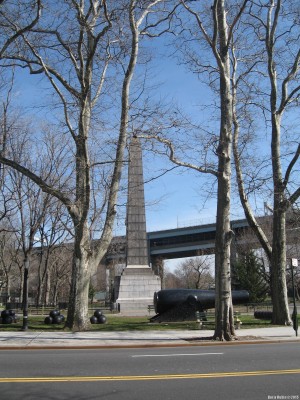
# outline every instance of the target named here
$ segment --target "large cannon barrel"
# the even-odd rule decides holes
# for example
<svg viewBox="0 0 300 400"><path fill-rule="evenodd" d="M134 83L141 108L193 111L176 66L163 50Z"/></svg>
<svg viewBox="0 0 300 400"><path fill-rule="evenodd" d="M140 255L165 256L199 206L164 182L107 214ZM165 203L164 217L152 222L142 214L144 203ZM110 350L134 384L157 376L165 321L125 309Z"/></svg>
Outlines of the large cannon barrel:
<svg viewBox="0 0 300 400"><path fill-rule="evenodd" d="M165 289L154 293L154 303L155 311L158 315L170 309L183 303L188 302L195 305L200 309L207 309L215 307L215 290L185 289ZM238 291L232 291L232 299L234 305L246 303L249 299L249 295L248 291L244 290L240 290Z"/></svg>

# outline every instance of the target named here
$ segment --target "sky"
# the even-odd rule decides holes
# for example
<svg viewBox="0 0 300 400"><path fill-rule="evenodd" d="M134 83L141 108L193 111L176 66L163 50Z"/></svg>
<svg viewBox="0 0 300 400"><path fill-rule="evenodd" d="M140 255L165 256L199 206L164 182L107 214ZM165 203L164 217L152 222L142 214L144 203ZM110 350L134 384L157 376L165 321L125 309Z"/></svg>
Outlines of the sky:
<svg viewBox="0 0 300 400"><path fill-rule="evenodd" d="M157 179L152 180L145 184L146 218L147 224L147 231L154 231L198 224L215 222L216 210L216 198L211 198L204 205L204 198L199 191L204 182L211 183L213 178L209 175L205 175L182 168L176 168ZM160 62L156 67L156 76L153 83L159 84L156 90L156 96L171 101L175 100L178 105L183 108L185 112L197 116L202 100L207 101L210 95L205 86L201 85L196 76L187 71L186 67L178 65L175 59L160 56ZM41 78L30 76L25 72L18 71L16 78L16 93L27 106L38 103L41 95L38 85ZM156 174L151 167L151 154L144 152L144 176L146 180ZM161 165L157 165L157 160L155 160L155 168L170 168L174 166L166 160L161 160ZM179 260L170 260L165 264L172 268L177 264ZM116 227L116 234L124 234L124 225ZM244 217L240 211L235 214L237 218ZM163 46L157 50L163 53Z"/></svg>
<svg viewBox="0 0 300 400"><path fill-rule="evenodd" d="M209 204L205 211L201 211L202 205L199 199L199 194L196 189L203 180L199 173L182 168L177 168L156 180L145 184L147 230L150 231L173 228L191 223L195 221L203 220L211 217L215 215L214 205ZM173 101L187 113L196 115L199 111L197 104L201 103L200 98L203 94L196 76L192 75L184 66L178 65L175 59L166 56L164 44L159 44L160 47L151 50L159 57L159 63L156 62L155 71L157 75L154 83L160 83L155 92L158 98L163 98L165 102ZM151 155L144 153L144 174L147 181L147 174L151 175ZM162 167L171 168L175 166L166 160L160 160ZM158 41L154 40L152 46L156 46ZM159 200L157 204L153 205L156 199Z"/></svg>
<svg viewBox="0 0 300 400"><path fill-rule="evenodd" d="M153 231L176 228L184 226L215 222L216 214L216 199L212 197L205 200L206 193L201 192L204 184L208 187L213 181L213 177L181 168L174 169L158 178L148 182L148 178L153 178L159 169L173 167L167 160L154 160L150 153L144 152L144 174L146 182L145 187L147 231ZM155 68L150 71L153 77L153 83L157 85L156 90L157 99L162 98L170 101L174 101L186 112L200 120L205 121L206 115L201 106L212 102L211 94L205 85L201 84L196 75L188 71L186 67L178 64L175 58L167 57L168 53L174 50L170 47L164 47L163 39L159 40L155 39L147 44L155 57L153 64ZM18 70L16 74L16 95L27 109L32 104L39 104L40 97L45 100L38 84L40 80L40 76L29 76L27 72ZM232 195L232 219L245 218L239 202L238 196ZM116 225L115 234L125 234L124 220L120 225ZM48 119L52 118L51 111L39 108L40 115L46 112ZM167 266L173 267L178 263L177 259L166 262ZM259 206L263 211L261 198ZM122 211L124 216L124 206Z"/></svg>
<svg viewBox="0 0 300 400"><path fill-rule="evenodd" d="M216 212L216 198L210 198L204 205L205 193L200 193L200 188L204 183L208 185L214 182L214 178L210 175L197 172L184 168L178 168L166 174L155 181L145 184L145 193L147 212L147 229L150 231L171 228L195 223L210 223L215 222ZM188 71L186 67L178 64L175 59L161 57L158 70L159 74L158 78L160 83L157 95L171 100L174 99L179 106L187 113L193 117L198 121L206 118L205 114L201 111L200 106L213 101L211 93L204 84L199 81L197 76ZM147 175L151 173L149 165L151 165L151 156L144 152L144 173L147 181ZM174 167L174 164L169 163L165 160L160 161L166 168ZM157 205L152 205L155 196L162 198ZM235 218L239 218L242 215L241 210L235 209Z"/></svg>
<svg viewBox="0 0 300 400"><path fill-rule="evenodd" d="M200 189L204 182L213 183L213 177L206 174L205 175L185 168L176 168L156 180L146 183L144 187L145 192L146 212L147 231L154 231L207 223L214 223L216 216L216 198L211 198L204 204L205 194L201 195ZM159 73L158 78L160 82L157 95L166 99L173 100L188 113L196 116L199 111L199 105L203 97L207 99L210 95L205 87L201 85L196 76L187 71L185 67L178 65L174 59L166 58L162 57L159 66ZM146 181L149 174L151 177L151 154L144 152L144 178ZM172 271L184 259L176 259L172 260L165 260L165 266ZM175 165L165 160L161 160L161 166L167 168L171 168Z"/></svg>
<svg viewBox="0 0 300 400"><path fill-rule="evenodd" d="M215 198L209 199L204 205L204 198L198 190L205 181L212 182L212 177L182 168L176 168L158 178L145 183L146 221L148 231L155 231L205 223L215 223L216 209ZM178 65L174 59L162 58L157 70L158 74L154 83L159 83L156 94L158 98L163 98L167 101L174 101L188 113L196 115L199 111L198 106L201 102L201 98L210 96L205 88L198 82L197 77L186 71L185 67ZM28 76L26 71L17 71L15 86L15 94L31 113L30 106L38 104L41 93L39 88L40 76ZM170 169L174 167L167 159L154 162L156 168L152 168L153 160L151 153L144 152L144 180L154 177L160 168ZM125 234L125 227L123 223L116 225L115 235ZM165 265L172 269L183 260L166 260ZM40 109L40 113L48 112L44 109Z"/></svg>

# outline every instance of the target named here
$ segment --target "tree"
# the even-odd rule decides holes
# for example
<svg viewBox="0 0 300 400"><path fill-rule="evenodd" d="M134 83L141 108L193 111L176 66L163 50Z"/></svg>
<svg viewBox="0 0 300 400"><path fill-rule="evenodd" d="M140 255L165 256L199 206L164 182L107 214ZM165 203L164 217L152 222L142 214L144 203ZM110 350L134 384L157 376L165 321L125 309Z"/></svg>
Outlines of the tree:
<svg viewBox="0 0 300 400"><path fill-rule="evenodd" d="M78 330L84 330L89 326L88 309L88 292L91 272L103 257L111 240L126 143L130 103L130 87L138 56L140 29L145 19L162 0L156 0L146 4L131 0L128 8L128 2L117 1L109 8L105 0L100 2L95 0L88 3L80 1L64 2L58 10L55 3L48 3L42 16L35 27L18 36L16 40L3 47L1 55L6 61L6 65L27 68L31 74L42 74L59 100L63 113L65 127L72 141L72 151L74 155L72 171L74 186L67 191L51 176L38 174L10 157L1 155L0 161L28 177L46 193L55 197L64 204L73 222L74 236L74 254L69 305L66 326ZM91 165L90 135L92 127L92 114L101 96L105 98L105 90L112 84L108 80L108 66L115 66L112 76L119 77L120 70L124 72L120 98L121 98L119 126L118 135L113 135L116 143L115 155L109 160L100 160ZM109 181L109 191L106 202L104 223L97 248L92 248L90 242L89 217L91 194L91 169L97 166L108 164L113 167ZM8 21L7 28L15 36L18 29L8 10L4 17ZM99 141L103 147L107 138L103 135Z"/></svg>
<svg viewBox="0 0 300 400"><path fill-rule="evenodd" d="M1 229L0 238L0 278L1 282L0 285L0 289L1 295L5 290L6 296L6 300L10 302L12 290L16 287L16 283L18 282L19 276L18 269L16 263L16 249L15 247L16 243L14 239L14 233L10 231L9 227L2 225Z"/></svg>
<svg viewBox="0 0 300 400"><path fill-rule="evenodd" d="M182 0L180 2L189 15L183 18L180 39L184 41L185 49L184 54L186 63L191 62L192 68L197 67L197 74L208 76L208 82L214 75L213 86L218 88L217 94L219 102L219 135L213 134L207 139L207 145L203 145L203 165L199 164L198 158L194 163L190 161L185 161L176 154L176 147L173 140L163 137L163 131L147 136L157 140L166 146L169 159L174 163L180 166L189 168L199 172L213 175L218 181L217 198L216 239L215 246L216 320L214 338L220 340L231 340L234 335L234 329L232 303L230 269L230 247L233 235L230 225L231 174L232 118L232 103L230 57L229 50L233 32L246 7L248 0L241 1L239 5L232 5L222 0L214 0L212 7L208 10L207 5L202 3L198 5ZM201 60L202 54L197 53L198 47L194 50L194 45L200 43L208 56L213 58L213 63L208 63L204 56ZM209 161L206 149L210 149L211 154L217 157L217 162ZM178 127L177 119L173 118L171 125L175 131ZM182 39L182 32L187 32L187 38ZM194 146L199 147L197 141Z"/></svg>
<svg viewBox="0 0 300 400"><path fill-rule="evenodd" d="M241 154L238 146L239 130L240 132L239 117L234 109L235 130L234 137L234 154L240 198L248 221L258 238L269 260L271 267L271 290L273 309L273 324L291 324L288 303L286 283L286 213L299 197L300 191L296 167L300 153L299 140L293 135L289 133L291 139L286 153L283 152L282 137L283 126L290 123L289 118L285 114L297 104L300 90L299 81L299 66L300 54L298 42L299 26L296 22L300 15L295 2L291 2L270 0L264 5L255 2L251 3L250 15L253 21L248 22L252 28L258 43L262 43L266 57L259 60L259 65L258 71L260 78L267 77L268 85L264 79L260 79L260 87L251 85L259 93L267 92L268 101L263 97L262 103L254 102L268 117L266 124L271 131L270 150L271 155L270 160L273 184L273 220L272 224L273 234L271 243L261 225L254 216L245 187L245 181L241 166ZM249 73L258 63L257 59L251 62L252 66L247 68ZM239 79L233 78L235 89L240 84ZM236 56L233 63L236 67ZM248 86L250 79L248 73ZM237 102L235 91L234 96Z"/></svg>
<svg viewBox="0 0 300 400"><path fill-rule="evenodd" d="M42 6L42 0L35 0L33 1L27 0L20 2L11 3L5 0L0 3L5 3L1 6L0 21L0 25L2 29L3 34L2 39L0 50L0 60L2 56L13 43L20 37L25 34L33 28L38 22L40 17Z"/></svg>
<svg viewBox="0 0 300 400"><path fill-rule="evenodd" d="M62 302L67 303L69 298L71 285L72 261L73 255L73 247L66 245L59 245L61 246L54 247L51 252L49 264L50 281L49 290L49 304L57 305L59 300Z"/></svg>
<svg viewBox="0 0 300 400"><path fill-rule="evenodd" d="M181 288L182 286L181 280L175 274L175 273L167 268L165 268L164 271L164 289L172 289Z"/></svg>
<svg viewBox="0 0 300 400"><path fill-rule="evenodd" d="M35 263L36 270L34 274L37 278L36 289L36 303L37 307L42 304L46 305L50 304L50 294L52 287L57 286L53 274L53 265L55 260L56 266L58 263L57 259L58 247L62 253L63 251L70 254L70 248L69 250L62 244L71 238L67 228L69 224L68 217L65 213L63 205L52 199L48 208L46 217L41 223L36 236L36 246L34 250L33 258L36 262ZM64 263L68 263L68 267L66 269L70 271L71 263L70 257L63 257Z"/></svg>
<svg viewBox="0 0 300 400"><path fill-rule="evenodd" d="M93 285L92 281L90 282L89 291L89 298L92 305L93 303L94 297L96 293L96 290L94 286Z"/></svg>
<svg viewBox="0 0 300 400"><path fill-rule="evenodd" d="M264 269L263 266L252 250L247 254L241 254L236 262L232 265L233 285L235 289L240 290L247 290L249 293L249 302L254 303L258 303L264 301L269 290L269 286L265 279Z"/></svg>
<svg viewBox="0 0 300 400"><path fill-rule="evenodd" d="M208 289L213 284L214 280L210 272L210 266L207 257L203 257L197 256L198 257L188 259L180 263L174 270L174 276L178 279L180 283L180 287L184 288L195 289Z"/></svg>
<svg viewBox="0 0 300 400"><path fill-rule="evenodd" d="M18 243L19 254L22 258L23 282L22 281L23 309L23 328L27 330L27 318L28 296L27 286L31 270L30 266L37 232L45 220L50 200L50 196L44 193L28 178L17 171L12 169L7 172L10 181L6 183L11 191L11 195L15 210L14 215L9 218L10 229L14 234L15 238ZM28 160L26 164L32 168L34 164L36 171L38 169L34 162L30 158L26 144L26 134L23 142L21 142L21 146L14 147L15 155L14 159L23 158Z"/></svg>
<svg viewBox="0 0 300 400"><path fill-rule="evenodd" d="M49 256L55 244L70 235L68 229L68 219L65 215L66 211L62 205L48 195L43 194L31 180L14 170L7 168L4 172L2 184L2 193L5 199L6 211L2 218L4 231L14 237L14 243L19 243L6 250L6 254L10 254L10 261L14 266L19 265L21 275L21 298L23 291L25 260L29 267L28 272L31 288L35 285L36 303L39 307L42 298L48 305L49 301ZM55 134L50 132L45 126L39 126L40 131L37 142L31 142L31 136L35 129L34 124L28 121L8 100L5 105L5 110L1 126L2 130L2 137L5 137L5 151L9 152L17 162L22 162L26 167L44 174L52 175L55 170L55 179L59 180L63 186L67 188L67 179L64 175L63 171L68 168L68 150L67 143L62 138L58 141ZM9 101L13 96L13 88L11 85L8 98ZM40 246L39 252L35 246ZM9 278L13 279L13 272Z"/></svg>
<svg viewBox="0 0 300 400"><path fill-rule="evenodd" d="M87 328L88 318L88 304L89 262L95 262L94 257L98 260L98 255L90 253L89 232L87 223L90 199L90 170L88 142L91 119L91 112L99 97L110 58L109 54L106 50L109 42L107 34L112 25L110 16L105 1L100 4L93 2L86 6L78 2L66 4L57 12L55 4L49 5L44 17L30 34L22 35L18 42L18 47L9 47L1 55L16 65L20 65L29 69L31 73L43 74L48 80L62 104L66 126L74 143L75 179L74 196L63 191L58 187L54 186L50 176L39 176L36 172L9 158L0 160L31 179L45 192L59 199L66 207L72 219L74 227L74 255L71 290L67 321L67 327L81 330ZM114 186L107 211L108 218L106 226L103 232L102 241L103 246L109 243L115 211L116 188ZM98 70L97 83L92 80L94 68ZM118 169L117 175L121 174L122 152ZM12 21L10 25L11 31L16 29ZM102 253L102 247L96 253ZM104 57L100 56L104 49ZM99 45L102 39L101 50ZM63 29L61 23L64 19ZM8 21L12 20L7 16Z"/></svg>

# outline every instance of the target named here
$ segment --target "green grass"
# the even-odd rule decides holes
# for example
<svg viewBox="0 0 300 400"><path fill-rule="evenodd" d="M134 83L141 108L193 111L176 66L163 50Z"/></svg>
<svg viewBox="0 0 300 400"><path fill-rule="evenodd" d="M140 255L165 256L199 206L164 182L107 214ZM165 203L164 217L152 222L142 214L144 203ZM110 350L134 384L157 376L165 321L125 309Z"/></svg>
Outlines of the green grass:
<svg viewBox="0 0 300 400"><path fill-rule="evenodd" d="M123 317L115 315L108 315L106 324L90 324L90 331L138 331L157 330L180 329L197 329L196 322L178 322L170 324L164 323L150 323L147 317ZM56 324L46 325L44 322L45 317L39 316L32 316L28 318L28 326L29 330L62 331L64 330L64 325L54 325ZM20 331L22 327L22 317L18 322L8 325L0 324L0 331Z"/></svg>
<svg viewBox="0 0 300 400"><path fill-rule="evenodd" d="M259 328L268 327L272 326L271 322L270 320L256 319L255 319L253 315L245 314L246 315L242 315L238 318L242 321L241 329L245 329L250 328L248 329Z"/></svg>
<svg viewBox="0 0 300 400"><path fill-rule="evenodd" d="M199 328L197 323L193 321L191 322L157 323L150 323L147 317L123 317L116 314L107 314L107 324L98 324L90 325L90 331L103 331L107 332L114 331L137 331L158 330L163 331L173 329L199 330ZM48 331L64 331L64 325L48 325L44 324L45 316L29 316L28 323L29 330ZM244 314L239 317L242 322L241 329L265 327L270 327L271 325L270 321L256 319L251 315ZM8 325L0 324L0 331L20 331L22 327L22 317L20 317L19 322ZM204 324L204 329L214 329L214 321L209 321ZM300 326L300 316L298 316L299 324Z"/></svg>

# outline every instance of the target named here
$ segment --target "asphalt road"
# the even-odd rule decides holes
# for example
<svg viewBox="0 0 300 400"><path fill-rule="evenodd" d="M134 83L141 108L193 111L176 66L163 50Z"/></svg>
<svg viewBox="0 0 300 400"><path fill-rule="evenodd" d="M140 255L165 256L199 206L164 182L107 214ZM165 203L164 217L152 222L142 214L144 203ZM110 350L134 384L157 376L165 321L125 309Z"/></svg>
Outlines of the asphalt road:
<svg viewBox="0 0 300 400"><path fill-rule="evenodd" d="M89 350L46 350L0 351L0 400L94 400L98 399L119 400L191 400L195 399L250 400L300 400L300 343L279 343L281 344L249 345L229 345L165 348Z"/></svg>

